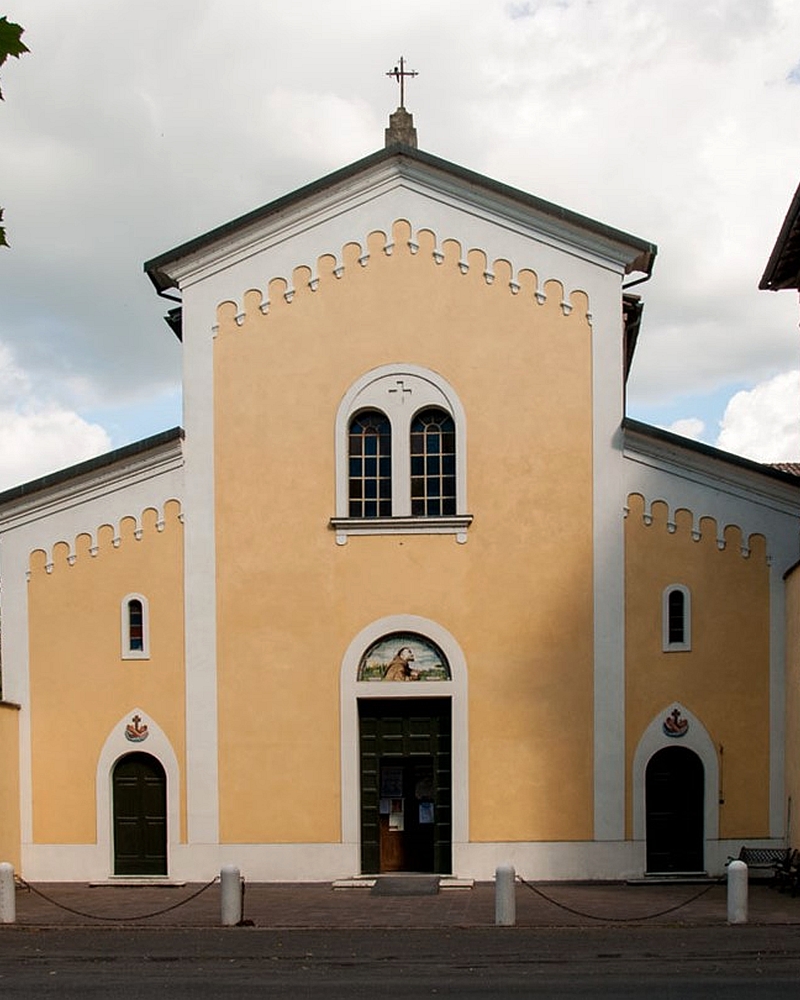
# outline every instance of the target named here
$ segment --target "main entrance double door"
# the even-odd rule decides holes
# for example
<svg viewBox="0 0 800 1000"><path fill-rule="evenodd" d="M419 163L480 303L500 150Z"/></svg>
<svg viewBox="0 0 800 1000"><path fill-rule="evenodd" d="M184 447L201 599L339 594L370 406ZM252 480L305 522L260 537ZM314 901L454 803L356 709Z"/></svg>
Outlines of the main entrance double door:
<svg viewBox="0 0 800 1000"><path fill-rule="evenodd" d="M443 874L451 872L451 708L450 699L372 699L359 701L361 805L361 862L363 873L408 871Z"/></svg>

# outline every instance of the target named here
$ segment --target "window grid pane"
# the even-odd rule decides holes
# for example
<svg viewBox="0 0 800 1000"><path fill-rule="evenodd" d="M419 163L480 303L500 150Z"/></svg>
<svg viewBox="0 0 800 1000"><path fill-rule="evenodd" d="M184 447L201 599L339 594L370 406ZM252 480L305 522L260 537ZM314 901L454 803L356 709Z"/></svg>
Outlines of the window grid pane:
<svg viewBox="0 0 800 1000"><path fill-rule="evenodd" d="M391 429L388 419L379 411L368 411L358 415L351 421L349 433L349 516L362 518L391 516Z"/></svg>
<svg viewBox="0 0 800 1000"><path fill-rule="evenodd" d="M683 592L678 590L672 590L668 596L668 640L669 644L681 644L685 642L685 596Z"/></svg>
<svg viewBox="0 0 800 1000"><path fill-rule="evenodd" d="M413 422L410 436L411 510L412 516L446 516L456 514L455 427L452 418L445 412L438 410L428 410L419 414Z"/></svg>
<svg viewBox="0 0 800 1000"><path fill-rule="evenodd" d="M142 602L137 599L131 599L128 604L128 631L129 649L132 651L143 651L144 647L143 616Z"/></svg>

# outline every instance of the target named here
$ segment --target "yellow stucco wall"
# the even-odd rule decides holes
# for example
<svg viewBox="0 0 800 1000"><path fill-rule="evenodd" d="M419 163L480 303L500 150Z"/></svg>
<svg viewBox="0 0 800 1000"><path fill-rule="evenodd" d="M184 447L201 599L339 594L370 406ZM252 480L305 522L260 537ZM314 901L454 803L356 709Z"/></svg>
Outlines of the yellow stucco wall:
<svg viewBox="0 0 800 1000"><path fill-rule="evenodd" d="M114 545L115 528L104 524L97 532L97 555L90 555L91 537L82 534L75 540L75 564L69 565L67 543L57 543L52 556L52 572L46 572L47 553L32 552L29 588L33 829L34 843L93 843L96 839L95 777L99 755L110 732L135 706L148 713L167 735L183 770L185 740L184 727L183 586L182 528L177 501L166 503L163 530L157 530L157 512L149 508L142 513L142 536L136 539L134 517L125 517L119 527L119 545ZM146 660L121 659L121 602L129 593L141 593L149 602L150 658ZM181 840L185 839L185 803L181 802ZM131 745L131 750L147 750L147 744Z"/></svg>
<svg viewBox="0 0 800 1000"><path fill-rule="evenodd" d="M309 290L307 267L291 275L295 296L289 305L281 279L269 282L269 312L261 312L262 290L242 290L245 318L236 324L243 302L220 305L215 350L215 424L221 840L229 842L327 842L340 840L339 674L342 657L353 637L369 623L391 614L415 614L434 620L452 633L465 654L469 679L470 838L475 841L591 839L592 833L592 556L591 339L585 294L566 290L575 308L565 317L562 286L550 281L545 305L535 302L535 274L523 271L519 294L511 294L509 264L494 261L495 282L486 283L484 255L472 251L467 275L458 268L462 248L446 241L444 263L435 263L433 235L420 233L418 254L408 251L409 226L395 224L393 254L384 254L385 234L370 235L368 264L360 266L358 245L345 247L343 277L334 277L332 256L319 260L319 290ZM334 422L344 392L365 372L390 362L426 366L446 378L464 405L468 430L468 505L475 518L464 546L450 536L358 537L339 547L327 523L334 512Z"/></svg>
<svg viewBox="0 0 800 1000"><path fill-rule="evenodd" d="M769 574L764 538L756 534L747 539L751 552L746 558L741 554L742 536L738 526L724 527L725 546L721 551L717 543L718 526L712 518L700 518L701 539L692 538L692 514L685 509L674 512L674 532L669 530L666 503L652 503L652 524L644 524L642 496L630 496L626 529L626 734L628 773L628 836L631 830L631 777L634 752L646 727L677 700L703 723L716 747L721 770L720 838L769 837L769 706L770 644ZM680 583L691 591L691 651L662 652L662 595L665 587Z"/></svg>
<svg viewBox="0 0 800 1000"><path fill-rule="evenodd" d="M20 799L19 776L19 711L18 706L0 701L0 862L9 862L14 865L15 870L20 871L20 820L19 805Z"/></svg>
<svg viewBox="0 0 800 1000"><path fill-rule="evenodd" d="M788 831L789 845L793 848L800 848L800 568L795 568L786 579L786 780L786 790L788 802Z"/></svg>

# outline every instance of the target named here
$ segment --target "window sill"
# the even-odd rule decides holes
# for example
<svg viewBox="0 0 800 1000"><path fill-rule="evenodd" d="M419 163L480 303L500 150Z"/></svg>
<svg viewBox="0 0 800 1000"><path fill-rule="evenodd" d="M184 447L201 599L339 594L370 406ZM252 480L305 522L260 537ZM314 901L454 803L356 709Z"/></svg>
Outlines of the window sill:
<svg viewBox="0 0 800 1000"><path fill-rule="evenodd" d="M467 530L473 519L472 514L432 517L391 517L363 518L335 517L330 519L330 526L336 533L336 544L345 545L350 535L388 535L397 534L401 535L422 534L452 534L456 536L456 541L461 544L467 542Z"/></svg>

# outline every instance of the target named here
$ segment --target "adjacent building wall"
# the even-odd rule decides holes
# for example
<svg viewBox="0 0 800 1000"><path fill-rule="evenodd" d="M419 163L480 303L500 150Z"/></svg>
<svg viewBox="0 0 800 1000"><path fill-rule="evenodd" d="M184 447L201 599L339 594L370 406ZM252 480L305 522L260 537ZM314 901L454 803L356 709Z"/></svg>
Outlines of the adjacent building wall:
<svg viewBox="0 0 800 1000"><path fill-rule="evenodd" d="M633 757L643 733L659 713L665 717L676 703L702 723L717 753L719 816L718 836L723 839L756 839L769 837L770 715L770 575L764 538L758 534L744 538L738 525L723 525L683 508L671 513L665 502L653 502L646 511L641 495L630 496L626 524L626 707L629 774L633 774ZM690 649L664 651L662 642L663 594L672 585L684 586L691 598ZM628 836L633 832L632 795L639 791L628 785Z"/></svg>
<svg viewBox="0 0 800 1000"><path fill-rule="evenodd" d="M137 709L164 731L182 766L184 756L182 528L179 503L170 500L161 515L151 507L114 525L100 525L94 538L87 533L55 545L50 553L40 549L31 553L28 604L30 631L30 705L33 842L37 844L89 844L97 841L96 782L100 754L112 730L124 727ZM122 601L129 594L140 594L148 601L149 657L139 659L122 658ZM185 803L181 802L181 839L185 839ZM148 743L130 744L130 749L148 749Z"/></svg>
<svg viewBox="0 0 800 1000"><path fill-rule="evenodd" d="M19 743L19 705L0 701L0 861L9 862L14 865L15 870L19 870L21 862L20 842L21 838L20 828Z"/></svg>
<svg viewBox="0 0 800 1000"><path fill-rule="evenodd" d="M800 567L795 566L787 573L786 580L786 718L787 722L786 759L787 832L789 846L795 849L800 848Z"/></svg>

